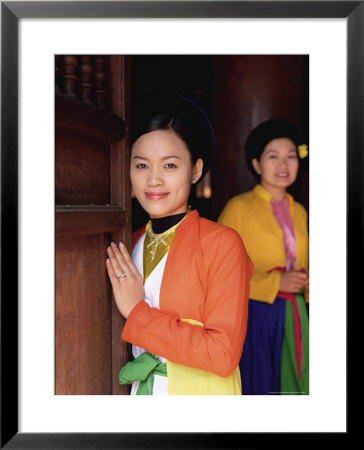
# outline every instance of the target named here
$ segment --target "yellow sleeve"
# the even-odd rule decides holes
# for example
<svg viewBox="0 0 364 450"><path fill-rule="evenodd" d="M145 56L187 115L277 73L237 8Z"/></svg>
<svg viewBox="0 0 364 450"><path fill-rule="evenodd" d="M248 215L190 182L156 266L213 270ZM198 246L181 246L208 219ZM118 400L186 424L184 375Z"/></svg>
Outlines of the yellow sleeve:
<svg viewBox="0 0 364 450"><path fill-rule="evenodd" d="M256 239L258 231L252 233L251 228L256 229L250 226L248 232L247 220L253 220L257 224L263 222L267 219L261 216L259 211L257 211L253 204L248 201L241 201L241 197L237 196L229 200L219 217L218 222L235 230L239 233L254 265L254 270L252 278L250 282L250 298L256 300L273 304L279 290L281 276L281 272L277 271L267 272L267 270L278 265L270 266L260 268L259 260L265 259L266 251ZM274 248L269 253L275 254ZM256 258L258 254L260 258Z"/></svg>
<svg viewBox="0 0 364 450"><path fill-rule="evenodd" d="M241 236L241 218L239 217L239 213L240 209L238 204L235 198L232 198L226 205L220 215L217 222L221 224L231 228L238 232Z"/></svg>

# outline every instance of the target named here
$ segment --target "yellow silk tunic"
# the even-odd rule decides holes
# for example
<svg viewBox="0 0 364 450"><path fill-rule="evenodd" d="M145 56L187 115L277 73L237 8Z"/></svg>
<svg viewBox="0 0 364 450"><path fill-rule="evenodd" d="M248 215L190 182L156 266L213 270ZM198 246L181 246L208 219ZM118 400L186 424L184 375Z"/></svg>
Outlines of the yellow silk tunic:
<svg viewBox="0 0 364 450"><path fill-rule="evenodd" d="M250 299L273 303L279 291L281 272L274 270L268 274L274 267L286 267L286 261L282 231L273 213L271 205L271 194L259 184L252 190L234 197L227 203L217 222L236 230L241 236L247 251L254 265L254 270L250 285ZM297 253L296 258L296 269L305 269L308 273L308 239L307 214L303 206L294 200L289 193L284 194L288 200L296 238Z"/></svg>

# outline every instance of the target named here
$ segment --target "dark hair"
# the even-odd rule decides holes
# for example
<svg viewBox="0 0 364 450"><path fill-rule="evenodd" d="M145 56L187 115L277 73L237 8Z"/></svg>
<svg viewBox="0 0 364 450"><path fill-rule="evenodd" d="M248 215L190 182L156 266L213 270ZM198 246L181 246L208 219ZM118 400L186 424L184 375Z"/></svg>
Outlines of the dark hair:
<svg viewBox="0 0 364 450"><path fill-rule="evenodd" d="M267 144L274 139L283 138L288 138L296 145L296 152L298 146L304 143L302 136L296 127L291 123L285 120L279 119L270 119L260 124L252 130L247 139L245 147L245 154L248 167L256 179L260 180L260 175L255 170L252 164L252 160L255 158L259 161L262 154Z"/></svg>
<svg viewBox="0 0 364 450"><path fill-rule="evenodd" d="M178 94L167 92L158 92L142 96L135 104L135 108L133 112L133 123L131 141L132 145L140 136L153 131L172 129L185 143L191 155L192 164L195 164L200 157L203 161L203 167L202 174L199 181L204 177L210 167L214 149L215 142L214 133L210 122L206 114L196 103L189 99Z"/></svg>
<svg viewBox="0 0 364 450"><path fill-rule="evenodd" d="M196 147L198 140L195 131L190 125L180 117L174 117L168 113L153 116L147 119L142 127L140 127L137 134L132 135L132 145L141 135L151 132L161 130L173 130L185 143L191 155L191 160L194 165L199 157L200 157Z"/></svg>

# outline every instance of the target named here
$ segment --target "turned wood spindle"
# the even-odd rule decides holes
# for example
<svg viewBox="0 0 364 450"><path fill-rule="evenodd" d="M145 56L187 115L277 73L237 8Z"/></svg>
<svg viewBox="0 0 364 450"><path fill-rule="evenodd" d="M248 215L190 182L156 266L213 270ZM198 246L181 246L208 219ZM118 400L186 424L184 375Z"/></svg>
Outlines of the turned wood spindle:
<svg viewBox="0 0 364 450"><path fill-rule="evenodd" d="M75 86L77 79L76 71L78 60L76 56L64 56L62 59L61 65L63 81L63 92L68 95L74 97L76 97Z"/></svg>
<svg viewBox="0 0 364 450"><path fill-rule="evenodd" d="M95 56L93 59L93 65L94 73L93 77L94 83L94 95L95 103L98 107L102 108L106 107L105 103L106 85L106 67L107 61L106 57L100 56Z"/></svg>
<svg viewBox="0 0 364 450"><path fill-rule="evenodd" d="M91 56L79 56L79 68L78 72L79 78L79 83L78 87L79 95L80 100L84 102L91 103L91 99L92 79L92 75L93 69L91 63Z"/></svg>

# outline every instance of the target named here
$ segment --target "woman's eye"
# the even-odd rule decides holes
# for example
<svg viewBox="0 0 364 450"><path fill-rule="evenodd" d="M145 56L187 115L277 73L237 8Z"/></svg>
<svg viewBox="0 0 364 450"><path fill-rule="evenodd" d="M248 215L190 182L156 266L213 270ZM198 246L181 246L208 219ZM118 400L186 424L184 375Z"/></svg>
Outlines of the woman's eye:
<svg viewBox="0 0 364 450"><path fill-rule="evenodd" d="M137 163L136 168L141 169L147 168L146 164L142 163L139 164L138 165Z"/></svg>
<svg viewBox="0 0 364 450"><path fill-rule="evenodd" d="M292 159L297 159L297 156L295 155L290 155L289 158Z"/></svg>
<svg viewBox="0 0 364 450"><path fill-rule="evenodd" d="M169 169L176 168L177 166L173 163L169 163L164 166Z"/></svg>

